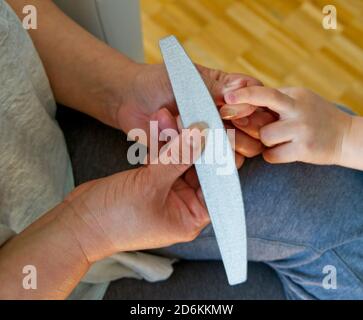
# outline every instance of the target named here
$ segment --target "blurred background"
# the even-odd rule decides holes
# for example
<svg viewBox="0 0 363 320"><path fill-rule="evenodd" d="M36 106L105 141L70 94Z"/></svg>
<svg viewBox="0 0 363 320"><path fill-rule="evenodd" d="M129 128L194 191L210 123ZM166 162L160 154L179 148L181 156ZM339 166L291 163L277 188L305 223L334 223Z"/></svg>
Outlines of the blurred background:
<svg viewBox="0 0 363 320"><path fill-rule="evenodd" d="M196 63L230 72L241 72L254 76L269 86L302 86L310 88L329 99L347 105L363 115L363 0L141 0L143 30L146 60L150 63L162 62L158 46L159 39L170 34L176 35ZM338 26L337 30L325 30L322 25L323 17L322 9L327 5L335 5L337 10Z"/></svg>

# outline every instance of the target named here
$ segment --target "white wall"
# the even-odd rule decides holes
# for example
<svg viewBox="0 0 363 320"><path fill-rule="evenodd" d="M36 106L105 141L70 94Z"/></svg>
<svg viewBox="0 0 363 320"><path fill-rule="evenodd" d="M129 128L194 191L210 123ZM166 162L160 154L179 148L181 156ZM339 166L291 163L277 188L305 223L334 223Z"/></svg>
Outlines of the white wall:
<svg viewBox="0 0 363 320"><path fill-rule="evenodd" d="M144 62L144 55L142 37L142 32L140 12L140 5L139 0L53 0L64 12L97 37L136 61L140 62Z"/></svg>

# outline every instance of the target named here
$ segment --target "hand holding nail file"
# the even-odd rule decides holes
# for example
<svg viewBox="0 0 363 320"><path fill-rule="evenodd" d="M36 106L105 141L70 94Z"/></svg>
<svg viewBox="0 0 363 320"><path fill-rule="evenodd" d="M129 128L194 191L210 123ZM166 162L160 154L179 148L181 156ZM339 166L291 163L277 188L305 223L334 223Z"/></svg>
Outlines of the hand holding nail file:
<svg viewBox="0 0 363 320"><path fill-rule="evenodd" d="M235 166L234 153L231 147L222 121L212 98L198 71L184 50L175 37L171 36L161 40L160 45L161 50L178 107L183 126L187 127L198 122L204 122L208 124L210 134L217 129L224 134L222 142L228 148L215 146L214 139L207 138L205 150L199 162L195 166L205 200L212 223L230 286L241 283L247 280L247 241L245 221L245 215L239 176ZM216 162L208 163L205 159L206 154L215 154L216 150L223 153L223 159L233 171L226 174L218 174L221 165Z"/></svg>

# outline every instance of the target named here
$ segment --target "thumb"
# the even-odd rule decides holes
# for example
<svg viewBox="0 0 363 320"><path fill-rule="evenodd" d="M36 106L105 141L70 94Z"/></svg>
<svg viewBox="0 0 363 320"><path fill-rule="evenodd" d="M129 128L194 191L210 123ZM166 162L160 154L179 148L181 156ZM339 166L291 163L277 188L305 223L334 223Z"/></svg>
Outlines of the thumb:
<svg viewBox="0 0 363 320"><path fill-rule="evenodd" d="M150 164L147 168L153 180L158 186L170 188L179 177L181 176L198 160L204 149L206 141L208 128L205 123L195 123L187 129L182 129L181 133L174 139L172 141L161 148L158 160L156 164Z"/></svg>

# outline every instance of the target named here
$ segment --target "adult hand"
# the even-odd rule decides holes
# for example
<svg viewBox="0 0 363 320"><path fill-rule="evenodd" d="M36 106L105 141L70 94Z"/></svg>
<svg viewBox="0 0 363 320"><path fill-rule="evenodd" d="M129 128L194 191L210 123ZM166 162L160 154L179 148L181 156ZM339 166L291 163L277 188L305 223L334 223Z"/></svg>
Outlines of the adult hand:
<svg viewBox="0 0 363 320"><path fill-rule="evenodd" d="M52 89L57 102L87 114L101 121L106 124L122 130L127 133L133 128L148 129L150 120L159 120L160 127L176 129L174 116L177 112L175 102L165 67L161 65L148 65L136 63L91 35L64 14L52 1L32 0L44 27L30 33L49 78ZM199 70L218 105L224 104L223 95L229 91L252 85L261 85L258 81L250 77L234 74L229 74L199 66ZM236 140L242 142L238 151L250 155L260 152L262 147L260 142L251 140L247 135L237 133L240 137ZM8 0L22 20L23 15L22 11L26 0ZM246 151L244 146L248 146Z"/></svg>
<svg viewBox="0 0 363 320"><path fill-rule="evenodd" d="M167 73L164 65L142 65L137 67L138 71L134 73L133 80L129 82L128 89L123 91L123 95L117 114L117 119L118 127L126 133L135 128L139 128L148 132L150 120L158 121L160 130L168 128L177 129L176 118L178 112L175 100ZM229 92L245 87L250 86L262 85L258 80L241 74L230 74L200 66L197 67L202 76L214 99L217 106L222 106L225 102L223 96ZM260 141L237 129L236 134L236 161L239 168L242 164L245 156L251 157L261 153L263 147Z"/></svg>
<svg viewBox="0 0 363 320"><path fill-rule="evenodd" d="M68 198L67 202L72 209L71 213L62 216L63 220L76 236L87 259L91 263L118 252L140 250L164 247L180 242L192 241L210 221L202 196L200 188L189 184L181 176L188 171L194 162L200 156L205 144L205 138L200 139L200 131L204 133L205 125L199 124L180 135L163 148L160 154L158 163L121 173L85 184L76 189ZM180 155L182 151L190 150L190 158Z"/></svg>

